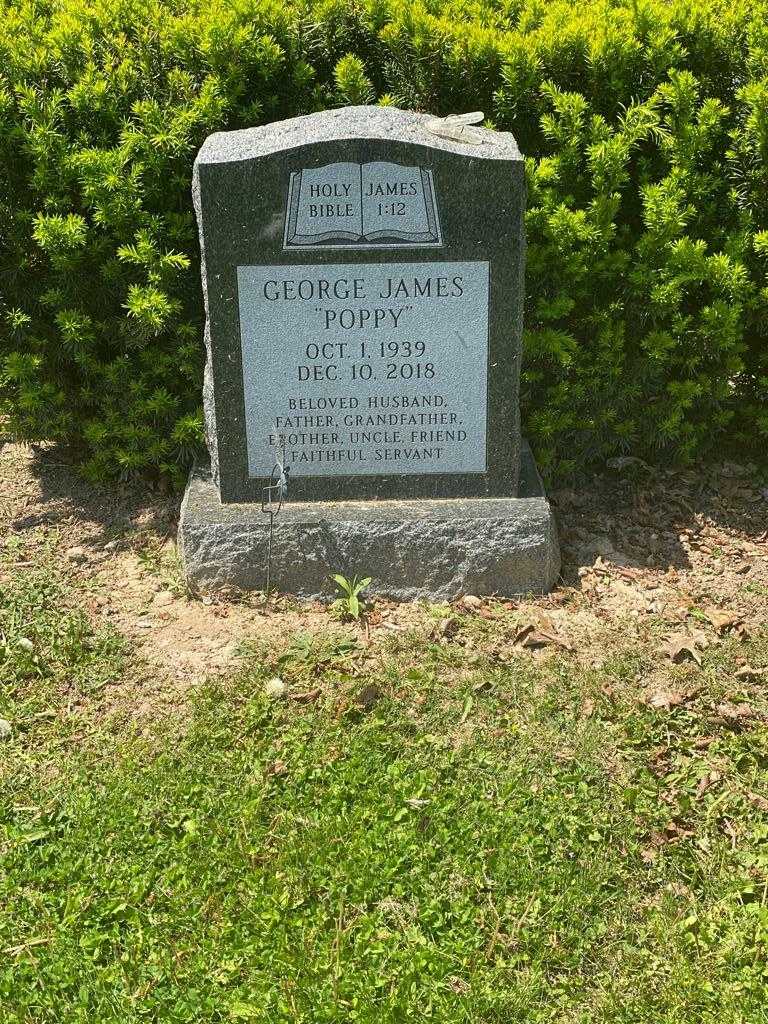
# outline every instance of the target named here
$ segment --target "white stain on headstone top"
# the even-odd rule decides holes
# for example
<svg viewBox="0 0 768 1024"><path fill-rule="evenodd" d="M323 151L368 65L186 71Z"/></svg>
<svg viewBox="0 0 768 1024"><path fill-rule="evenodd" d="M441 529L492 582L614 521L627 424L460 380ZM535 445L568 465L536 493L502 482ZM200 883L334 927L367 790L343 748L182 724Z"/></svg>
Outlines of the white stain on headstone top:
<svg viewBox="0 0 768 1024"><path fill-rule="evenodd" d="M283 452L292 477L384 474L483 473L486 469L489 263L483 261L237 267L249 475L268 476L275 452Z"/></svg>

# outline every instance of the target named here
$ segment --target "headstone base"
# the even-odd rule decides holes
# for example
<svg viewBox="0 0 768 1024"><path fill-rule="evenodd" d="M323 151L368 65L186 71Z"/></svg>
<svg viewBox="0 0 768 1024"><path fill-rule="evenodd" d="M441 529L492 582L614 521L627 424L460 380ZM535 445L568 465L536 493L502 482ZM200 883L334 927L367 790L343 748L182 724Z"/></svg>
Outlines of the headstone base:
<svg viewBox="0 0 768 1024"><path fill-rule="evenodd" d="M326 599L334 593L329 573L373 577L369 592L398 600L448 600L465 593L508 596L549 591L559 575L560 557L554 518L528 445L523 446L519 498L484 498L286 503L274 521L271 581L279 591L307 599ZM265 582L269 521L257 504L222 504L208 469L198 468L192 471L180 512L179 547L187 580L205 589L228 588L263 590Z"/></svg>

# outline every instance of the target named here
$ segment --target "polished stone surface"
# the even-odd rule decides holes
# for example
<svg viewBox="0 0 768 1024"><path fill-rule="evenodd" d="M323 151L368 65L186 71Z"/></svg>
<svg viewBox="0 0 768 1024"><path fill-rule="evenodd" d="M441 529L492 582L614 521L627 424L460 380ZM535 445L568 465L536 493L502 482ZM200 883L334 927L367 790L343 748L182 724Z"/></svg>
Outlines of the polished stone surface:
<svg viewBox="0 0 768 1024"><path fill-rule="evenodd" d="M358 107L324 112L243 131L215 134L206 141L195 162L193 192L199 223L208 327L206 334L209 369L203 398L214 477L224 502L260 502L267 459L249 464L246 395L249 389L274 388L277 368L260 364L256 345L254 359L244 369L237 267L289 267L310 263L321 268L344 264L386 266L395 275L399 265L488 263L487 387L479 399L485 420L484 471L478 458L446 460L447 472L403 472L394 464L381 473L302 475L300 465L292 466L290 496L292 501L516 495L520 463L518 391L522 317L524 249L523 220L525 184L523 162L512 135L476 129L478 145L443 138L429 131L430 116L381 107ZM360 166L361 188L366 185L366 168L395 163L403 168L403 203L408 180L423 182L425 208L408 208L401 239L376 239L391 230L391 208L361 204L360 213L342 171L333 171L333 216L347 215L356 225L345 245L324 239L321 247L307 247L306 224L298 208L295 226L287 222L289 197L302 195L298 172L312 173L342 163ZM431 327L429 316L414 319L414 341ZM309 201L315 178L306 177L304 201ZM464 338L461 316L456 317L458 340ZM282 337L272 334L266 343L279 346ZM462 383L450 383L455 395ZM436 206L429 210L431 189ZM326 228L332 217L318 220Z"/></svg>

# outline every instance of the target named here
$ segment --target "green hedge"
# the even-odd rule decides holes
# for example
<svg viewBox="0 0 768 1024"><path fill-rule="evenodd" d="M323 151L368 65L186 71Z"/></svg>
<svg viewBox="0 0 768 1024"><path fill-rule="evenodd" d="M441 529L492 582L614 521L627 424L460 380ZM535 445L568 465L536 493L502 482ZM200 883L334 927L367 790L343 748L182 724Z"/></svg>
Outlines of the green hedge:
<svg viewBox="0 0 768 1024"><path fill-rule="evenodd" d="M193 156L206 135L349 102L390 103L442 113L484 108L493 127L513 130L529 160L528 256L523 411L538 456L551 475L566 475L595 460L624 453L653 458L689 458L726 440L758 452L768 439L768 162L768 3L764 0L586 0L577 6L563 0L284 0L141 0L0 0L0 400L12 432L25 439L59 438L83 445L86 470L96 478L150 472L179 478L201 438L201 309L198 257L189 186Z"/></svg>

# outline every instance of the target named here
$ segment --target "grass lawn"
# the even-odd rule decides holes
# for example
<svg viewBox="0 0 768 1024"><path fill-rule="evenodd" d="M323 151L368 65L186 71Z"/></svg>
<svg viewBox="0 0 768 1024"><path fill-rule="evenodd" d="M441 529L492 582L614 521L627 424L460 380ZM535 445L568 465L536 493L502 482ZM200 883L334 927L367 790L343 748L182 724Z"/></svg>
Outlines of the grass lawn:
<svg viewBox="0 0 768 1024"><path fill-rule="evenodd" d="M0 556L0 713L13 732L0 746L0 1022L399 1022L753 1022L767 1020L768 938L768 635L760 629L728 631L693 651L663 653L668 623L660 613L595 625L590 658L578 644L531 640L518 605L491 601L478 608L424 607L373 643L362 628L340 626L319 610L311 631L293 623L268 637L242 635L235 667L189 686L175 712L133 717L107 697L152 686L154 664L126 631L91 612L89 582L74 578L61 557L62 533L10 533ZM269 695L275 676L286 684L283 696Z"/></svg>

